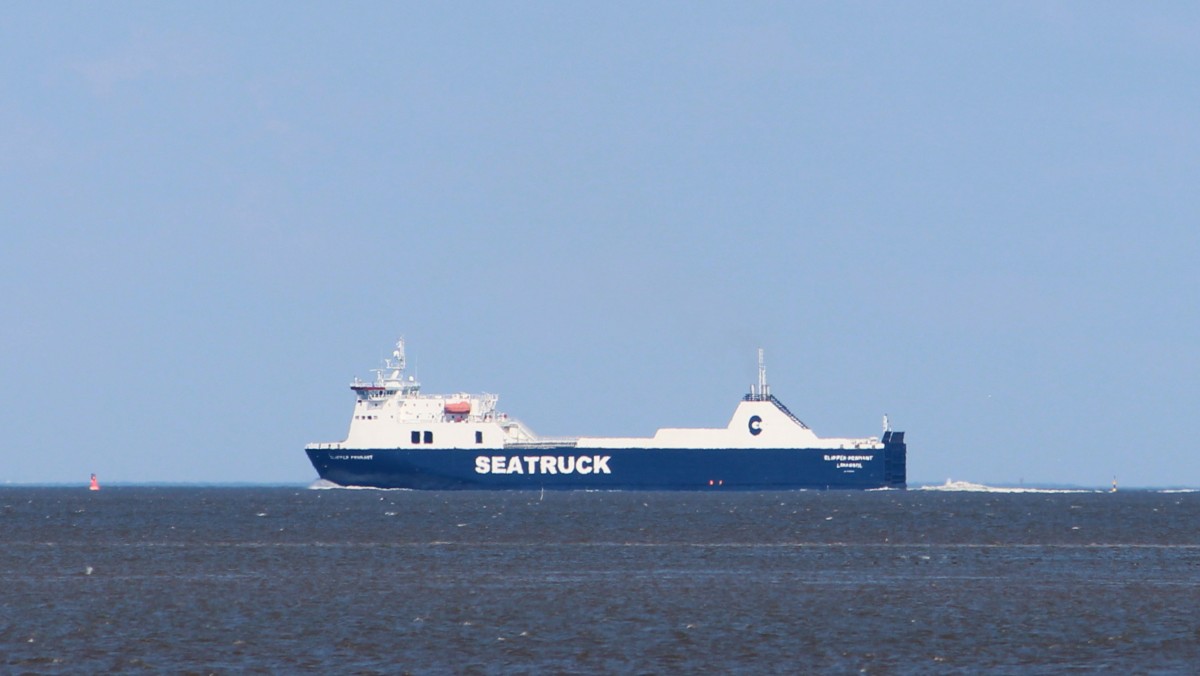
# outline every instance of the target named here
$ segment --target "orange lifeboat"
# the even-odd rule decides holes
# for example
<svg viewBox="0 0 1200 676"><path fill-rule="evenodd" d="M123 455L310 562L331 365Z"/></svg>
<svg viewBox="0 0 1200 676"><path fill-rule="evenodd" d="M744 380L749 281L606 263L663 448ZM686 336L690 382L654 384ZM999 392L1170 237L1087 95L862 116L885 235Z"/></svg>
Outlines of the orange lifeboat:
<svg viewBox="0 0 1200 676"><path fill-rule="evenodd" d="M469 414L471 409L471 405L469 401L461 401L459 402L449 402L445 404L444 408L445 414Z"/></svg>

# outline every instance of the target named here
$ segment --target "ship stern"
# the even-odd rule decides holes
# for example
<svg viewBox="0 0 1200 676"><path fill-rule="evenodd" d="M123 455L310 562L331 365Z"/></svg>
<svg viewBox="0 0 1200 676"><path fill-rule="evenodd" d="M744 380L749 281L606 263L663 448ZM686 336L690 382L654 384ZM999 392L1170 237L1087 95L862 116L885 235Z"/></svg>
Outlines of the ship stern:
<svg viewBox="0 0 1200 676"><path fill-rule="evenodd" d="M886 487L903 489L907 487L906 457L907 451L905 440L905 433L901 431L885 431L882 440L884 447L884 482Z"/></svg>

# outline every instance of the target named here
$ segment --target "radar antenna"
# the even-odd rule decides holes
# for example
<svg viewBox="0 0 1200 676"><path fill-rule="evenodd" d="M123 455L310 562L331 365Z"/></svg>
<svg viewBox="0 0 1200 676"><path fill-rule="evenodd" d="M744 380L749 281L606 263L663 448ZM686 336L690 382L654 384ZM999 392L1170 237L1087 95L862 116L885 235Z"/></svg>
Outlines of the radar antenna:
<svg viewBox="0 0 1200 676"><path fill-rule="evenodd" d="M406 367L405 348L405 342L402 336L397 342L390 358L384 358L384 368L378 369L374 369L377 375L377 383L382 384L386 381L398 382L403 380L403 373ZM384 372L388 373L385 378Z"/></svg>
<svg viewBox="0 0 1200 676"><path fill-rule="evenodd" d="M399 371L403 371L406 367L405 348L405 342L403 337L398 339L398 340L392 354L395 366Z"/></svg>

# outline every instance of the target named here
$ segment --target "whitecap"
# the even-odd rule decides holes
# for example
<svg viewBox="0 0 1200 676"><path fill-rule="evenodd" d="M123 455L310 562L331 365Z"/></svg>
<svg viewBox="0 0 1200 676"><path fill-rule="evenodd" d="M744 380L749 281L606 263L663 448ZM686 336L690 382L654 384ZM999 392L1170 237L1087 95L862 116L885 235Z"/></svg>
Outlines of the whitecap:
<svg viewBox="0 0 1200 676"><path fill-rule="evenodd" d="M958 492L1018 493L1077 493L1104 492L1094 489L1060 489L1016 487L998 487L964 481L954 481L948 478L945 484L921 486L915 490Z"/></svg>

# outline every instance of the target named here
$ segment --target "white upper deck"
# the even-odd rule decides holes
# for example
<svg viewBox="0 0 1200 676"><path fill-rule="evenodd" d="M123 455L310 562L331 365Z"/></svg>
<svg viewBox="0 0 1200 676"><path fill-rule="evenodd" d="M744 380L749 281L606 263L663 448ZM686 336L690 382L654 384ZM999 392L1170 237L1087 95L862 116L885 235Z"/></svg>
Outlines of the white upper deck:
<svg viewBox="0 0 1200 676"><path fill-rule="evenodd" d="M350 385L356 397L353 413L346 439L342 442L310 444L314 448L367 449L408 448L440 449L453 448L498 449L512 443L536 441L536 436L521 423L496 410L497 396L485 393L423 394L419 382L412 376L406 376L405 342L401 337L382 368L374 369L375 378L368 382L356 378Z"/></svg>
<svg viewBox="0 0 1200 676"><path fill-rule="evenodd" d="M578 447L597 448L724 449L739 448L765 448L866 449L883 447L878 438L820 438L771 393L767 383L762 349L759 353L759 374L757 387L751 385L751 392L740 402L726 428L660 428L653 437L643 438L638 437L618 438L582 437L578 441Z"/></svg>
<svg viewBox="0 0 1200 676"><path fill-rule="evenodd" d="M520 422L497 410L497 394L422 394L414 376L406 376L405 344L402 337L382 368L374 369L375 379L368 383L356 378L350 386L357 396L346 441L309 445L315 448L366 449L409 448L438 449L490 449L561 446L603 449L700 449L773 448L858 449L883 448L877 438L820 438L771 394L759 350L759 383L742 399L725 428L661 428L651 437L540 438Z"/></svg>
<svg viewBox="0 0 1200 676"><path fill-rule="evenodd" d="M386 410L391 419L404 423L490 421L501 415L496 412L497 395L479 394L422 395L420 383L412 376L405 376L406 361L404 339L400 338L395 345L391 357L384 360L384 367L373 370L377 377L371 382L365 382L357 378L349 385L357 396L356 407L368 412Z"/></svg>

